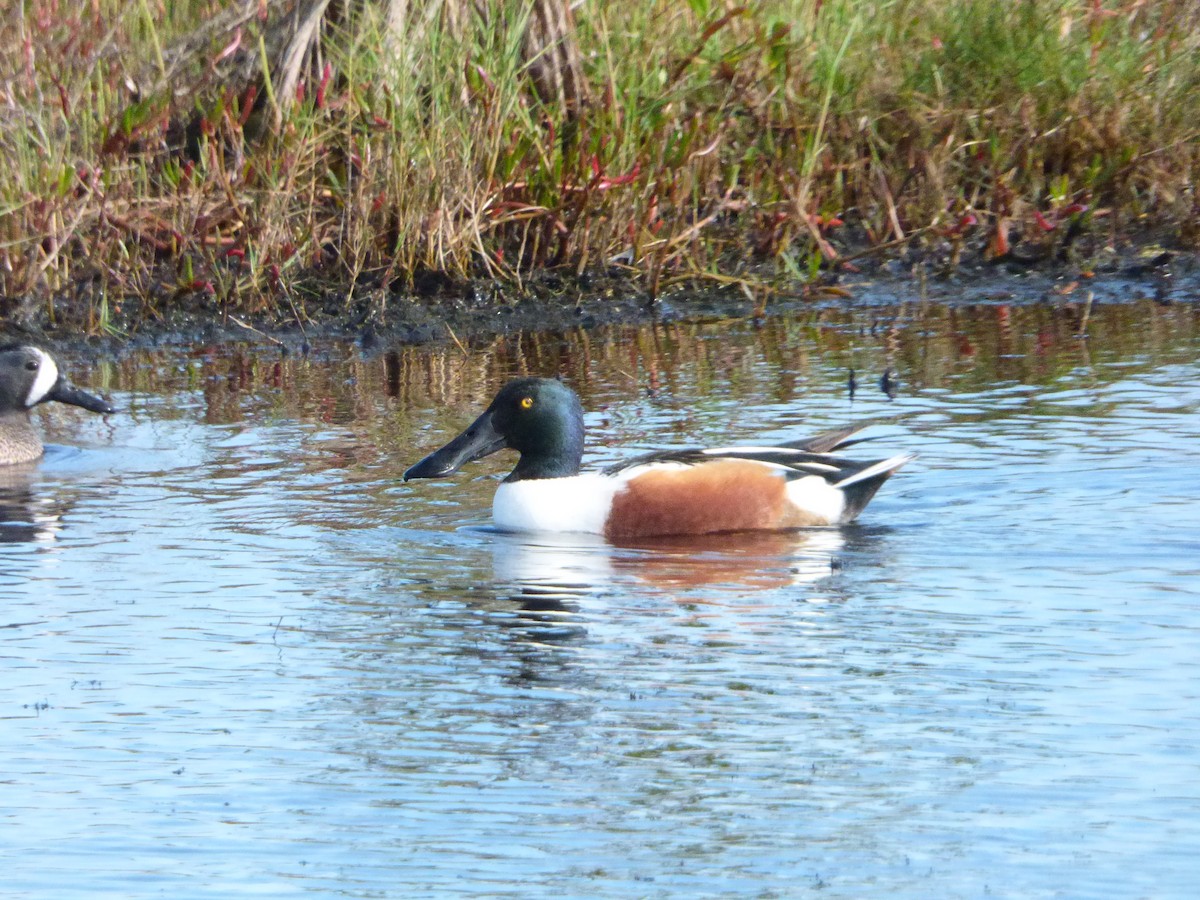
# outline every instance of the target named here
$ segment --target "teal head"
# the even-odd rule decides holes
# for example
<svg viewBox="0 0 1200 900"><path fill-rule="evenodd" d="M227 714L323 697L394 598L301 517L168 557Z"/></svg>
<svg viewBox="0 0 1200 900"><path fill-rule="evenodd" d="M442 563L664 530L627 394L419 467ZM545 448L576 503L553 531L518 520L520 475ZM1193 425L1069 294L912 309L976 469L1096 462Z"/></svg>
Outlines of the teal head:
<svg viewBox="0 0 1200 900"><path fill-rule="evenodd" d="M77 406L98 413L110 413L115 411L107 402L75 387L61 374L56 363L45 350L29 345L7 344L0 347L0 464L27 462L37 458L43 453L43 446L30 421L29 411L39 404L51 400Z"/></svg>

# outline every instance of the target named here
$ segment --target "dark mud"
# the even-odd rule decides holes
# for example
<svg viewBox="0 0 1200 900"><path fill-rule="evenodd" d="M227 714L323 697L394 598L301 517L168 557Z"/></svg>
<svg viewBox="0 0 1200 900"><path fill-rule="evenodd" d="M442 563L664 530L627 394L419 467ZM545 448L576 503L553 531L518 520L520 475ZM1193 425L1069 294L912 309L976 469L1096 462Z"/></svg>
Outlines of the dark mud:
<svg viewBox="0 0 1200 900"><path fill-rule="evenodd" d="M744 281L717 285L702 279L672 284L653 296L640 280L621 268L578 275L547 271L536 273L517 286L482 280L457 283L440 276L418 277L408 291L398 292L367 283L353 290L315 290L257 314L231 311L210 294L176 296L154 308L132 299L112 308L102 328L95 323L96 300L82 292L56 299L53 314L44 305L10 306L4 318L3 337L102 353L124 348L199 343L250 341L275 343L286 352L305 352L310 341L333 339L355 341L367 352L399 344L455 343L462 345L508 333L586 329L600 325L738 318L758 318L805 309L855 307L896 314L896 307L922 303L956 306L1040 302L1080 307L1151 299L1162 304L1200 301L1200 255L1149 244L1129 244L1095 267L1014 258L948 266L943 260L890 258L826 273L814 284L781 283L774 271L747 272Z"/></svg>

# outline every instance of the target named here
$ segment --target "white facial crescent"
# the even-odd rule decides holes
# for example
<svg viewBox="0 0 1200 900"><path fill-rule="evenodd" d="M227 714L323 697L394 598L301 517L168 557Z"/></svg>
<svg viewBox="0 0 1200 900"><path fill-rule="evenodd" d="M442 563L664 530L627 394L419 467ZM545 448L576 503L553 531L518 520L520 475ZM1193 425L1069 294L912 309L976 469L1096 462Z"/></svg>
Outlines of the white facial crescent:
<svg viewBox="0 0 1200 900"><path fill-rule="evenodd" d="M26 408L31 408L44 399L58 381L59 373L56 365L51 357L40 349L30 347L30 351L39 358L39 365L37 375L31 387L25 403Z"/></svg>

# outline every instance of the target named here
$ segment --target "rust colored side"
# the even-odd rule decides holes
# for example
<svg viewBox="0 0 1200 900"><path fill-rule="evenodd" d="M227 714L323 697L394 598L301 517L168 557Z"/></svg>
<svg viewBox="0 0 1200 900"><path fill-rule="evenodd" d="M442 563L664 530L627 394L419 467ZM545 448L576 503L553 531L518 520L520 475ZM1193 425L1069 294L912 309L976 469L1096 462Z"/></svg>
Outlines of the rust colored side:
<svg viewBox="0 0 1200 900"><path fill-rule="evenodd" d="M611 540L674 535L791 528L820 523L794 508L786 497L786 481L780 472L759 463L737 460L718 460L679 470L650 471L633 479L615 496L605 528L605 536Z"/></svg>

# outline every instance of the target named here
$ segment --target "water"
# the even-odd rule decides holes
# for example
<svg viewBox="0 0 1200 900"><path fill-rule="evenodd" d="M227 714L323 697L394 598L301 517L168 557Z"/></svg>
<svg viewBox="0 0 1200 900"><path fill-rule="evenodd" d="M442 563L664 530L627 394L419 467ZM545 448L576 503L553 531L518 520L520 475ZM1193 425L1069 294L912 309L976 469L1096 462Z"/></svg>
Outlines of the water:
<svg viewBox="0 0 1200 900"><path fill-rule="evenodd" d="M1077 311L1042 305L815 312L765 323L723 322L498 339L465 349L408 349L366 357L350 346L320 345L305 359L254 346L139 352L93 367L67 357L66 369L125 410L105 420L70 408L45 409L40 425L56 446L33 471L7 473L0 487L0 717L0 892L9 897L448 896L526 897L821 896L1191 897L1200 872L1200 502L1200 319L1195 308L1133 303L1094 309L1083 341ZM465 424L509 375L562 372L584 395L594 465L658 446L792 437L866 418L879 422L862 454L920 453L881 491L857 526L792 535L741 536L616 548L583 538L531 539L496 534L485 527L501 456L475 465L453 481L400 484L403 469ZM877 384L886 369L898 384L891 400Z"/></svg>

